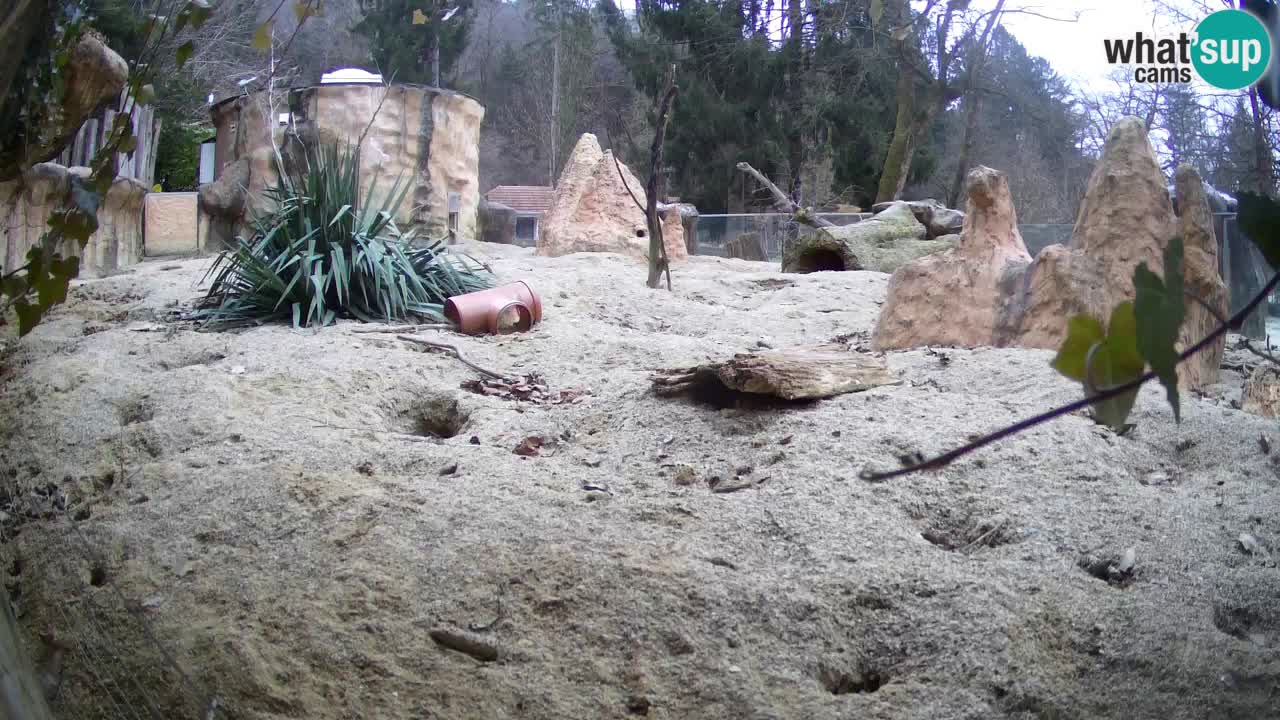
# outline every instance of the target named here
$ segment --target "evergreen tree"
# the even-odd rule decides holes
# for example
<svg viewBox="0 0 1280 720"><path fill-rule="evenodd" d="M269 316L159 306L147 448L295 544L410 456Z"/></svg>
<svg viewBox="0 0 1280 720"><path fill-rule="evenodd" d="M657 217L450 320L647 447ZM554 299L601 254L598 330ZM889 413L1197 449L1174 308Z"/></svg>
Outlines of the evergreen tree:
<svg viewBox="0 0 1280 720"><path fill-rule="evenodd" d="M472 22L470 0L365 0L365 17L353 29L368 39L373 59L382 74L399 82L440 85L465 47Z"/></svg>

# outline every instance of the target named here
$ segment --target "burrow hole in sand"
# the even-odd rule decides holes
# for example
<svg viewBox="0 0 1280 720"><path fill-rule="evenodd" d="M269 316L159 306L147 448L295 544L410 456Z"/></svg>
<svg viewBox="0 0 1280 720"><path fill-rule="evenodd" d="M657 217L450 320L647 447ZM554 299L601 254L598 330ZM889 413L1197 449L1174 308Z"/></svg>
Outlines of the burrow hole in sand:
<svg viewBox="0 0 1280 720"><path fill-rule="evenodd" d="M419 436L446 439L455 437L462 433L470 418L468 411L461 407L457 399L448 395L424 395L409 401L396 419L396 424L402 432Z"/></svg>
<svg viewBox="0 0 1280 720"><path fill-rule="evenodd" d="M833 695L857 694L877 692L889 679L886 673L876 670L865 668L861 669L856 672L849 672L828 666L823 666L819 671L819 679L825 689Z"/></svg>
<svg viewBox="0 0 1280 720"><path fill-rule="evenodd" d="M818 249L812 249L802 253L793 263L793 271L800 273L825 272L838 272L847 270L844 261L840 254L832 250Z"/></svg>
<svg viewBox="0 0 1280 720"><path fill-rule="evenodd" d="M999 515L988 515L942 508L930 517L927 525L921 532L922 537L934 545L948 551L971 551L983 547L992 548L1017 542L1019 535L1017 529L1009 518Z"/></svg>

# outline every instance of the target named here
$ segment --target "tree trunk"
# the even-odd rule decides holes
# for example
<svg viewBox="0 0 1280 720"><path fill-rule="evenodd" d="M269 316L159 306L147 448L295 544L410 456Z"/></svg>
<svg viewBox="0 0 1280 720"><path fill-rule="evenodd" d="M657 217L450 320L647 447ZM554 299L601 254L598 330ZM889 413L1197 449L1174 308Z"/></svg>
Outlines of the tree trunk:
<svg viewBox="0 0 1280 720"><path fill-rule="evenodd" d="M892 138L887 152L876 198L876 203L891 201L898 198L905 186L915 150L916 105L918 93L913 75L906 69L901 69L898 80L897 95L897 115Z"/></svg>
<svg viewBox="0 0 1280 720"><path fill-rule="evenodd" d="M19 0L0 14L0 36L6 39L0 46L0 106L11 97L11 86L19 71L28 46L31 39L38 36L42 25L43 15L52 4L38 0Z"/></svg>
<svg viewBox="0 0 1280 720"><path fill-rule="evenodd" d="M958 160L956 173L946 199L946 206L950 208L959 207L960 197L963 192L969 163L975 141L977 122L981 108L981 97L976 93L971 93L967 101L967 113L965 130Z"/></svg>
<svg viewBox="0 0 1280 720"><path fill-rule="evenodd" d="M1264 195L1270 195L1274 185L1274 161L1271 149L1268 144L1266 136L1265 122L1260 110L1257 87L1252 87L1249 92L1253 136L1254 166L1253 189L1257 192Z"/></svg>
<svg viewBox="0 0 1280 720"><path fill-rule="evenodd" d="M672 289L669 266L661 225L657 209L659 193L659 182L663 161L663 152L669 113L678 91L676 83L676 69L673 64L669 70L667 85L658 110L655 126L655 133L651 149L650 171L646 185L646 220L649 239L648 268L647 286L651 288L657 288L664 273L667 279L668 290Z"/></svg>

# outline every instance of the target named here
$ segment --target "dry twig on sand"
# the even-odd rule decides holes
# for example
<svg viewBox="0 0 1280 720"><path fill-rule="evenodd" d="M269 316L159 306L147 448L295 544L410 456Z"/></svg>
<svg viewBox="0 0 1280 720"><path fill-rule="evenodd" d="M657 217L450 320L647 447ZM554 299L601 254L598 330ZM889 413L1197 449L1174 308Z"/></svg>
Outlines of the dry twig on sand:
<svg viewBox="0 0 1280 720"><path fill-rule="evenodd" d="M502 374L487 369L472 362L462 355L461 351L456 347L449 344L436 342L406 335L396 335L397 339L412 343L421 345L440 350L446 351L450 353L461 362L477 372L492 378L502 379L506 377Z"/></svg>
<svg viewBox="0 0 1280 720"><path fill-rule="evenodd" d="M456 330L456 326L449 323L432 323L430 324L398 325L376 327L354 328L351 333L360 334L371 334L384 333L386 334L416 332L424 330Z"/></svg>

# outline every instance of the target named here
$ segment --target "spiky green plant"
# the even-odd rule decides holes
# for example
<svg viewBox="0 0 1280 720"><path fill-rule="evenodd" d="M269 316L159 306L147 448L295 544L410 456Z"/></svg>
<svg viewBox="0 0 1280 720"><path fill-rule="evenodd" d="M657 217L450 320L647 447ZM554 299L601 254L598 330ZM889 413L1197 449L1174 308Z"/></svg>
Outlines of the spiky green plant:
<svg viewBox="0 0 1280 720"><path fill-rule="evenodd" d="M393 219L409 187L398 179L379 200L375 179L361 197L358 158L352 148L328 145L306 151L297 169L281 169L277 183L263 191L268 209L252 219L253 236L236 238L236 246L221 252L206 276L214 279L197 315L207 327L227 327L290 319L295 327L329 324L341 317L392 322L418 317L442 320L443 303L448 297L490 287L483 266L446 250L442 239L415 246L415 231L401 232Z"/></svg>

